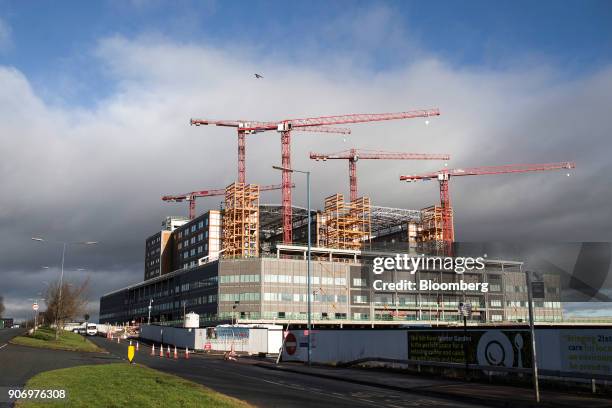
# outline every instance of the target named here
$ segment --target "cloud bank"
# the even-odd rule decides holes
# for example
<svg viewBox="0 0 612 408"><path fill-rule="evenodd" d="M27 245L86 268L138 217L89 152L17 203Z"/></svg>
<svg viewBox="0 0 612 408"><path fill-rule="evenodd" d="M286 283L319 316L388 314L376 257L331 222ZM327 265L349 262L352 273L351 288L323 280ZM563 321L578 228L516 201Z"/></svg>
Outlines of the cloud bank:
<svg viewBox="0 0 612 408"><path fill-rule="evenodd" d="M92 314L97 314L97 298L103 293L143 279L144 238L158 230L163 216L187 214L186 205L162 203L161 195L207 188L223 188L236 178L236 136L232 129L188 126L189 117L263 120L350 113L400 111L438 106L443 114L428 124L419 119L352 126L352 136L293 133L293 167L312 169L313 205L320 207L324 197L337 192L348 194L348 166L344 161L311 162L308 151L333 152L353 147L422 153L449 153L453 167L575 160L578 168L568 177L564 172L455 179L451 184L458 240L524 240L591 241L612 240L612 191L609 180L612 121L608 111L612 103L612 66L568 80L557 68L544 63L515 65L504 70L455 67L437 55L414 52L419 57L389 71L372 70L355 62L354 54L337 55L323 68L320 61L311 64L264 55L246 46L228 47L202 43L181 43L153 35L131 38L116 36L101 39L91 56L114 88L109 96L86 108L69 103L50 103L38 94L27 77L13 66L0 66L0 149L5 154L0 164L0 209L2 293L7 303L7 314L25 318L30 304L23 300L35 296L58 269L41 270L41 265L57 266L61 248L29 241L33 234L61 240L99 240L97 248L70 248L66 264L74 269L85 267L92 280ZM359 193L370 195L376 205L419 209L438 201L437 183L400 184L398 176L440 169L442 162L362 161L358 163ZM250 136L247 141L247 181L262 184L280 183L280 175L270 167L281 162L279 134L271 132ZM305 205L304 181L296 176L295 205ZM219 206L220 197L198 201L198 211ZM280 192L268 192L261 202L280 203ZM253 80L253 72L264 73L264 80ZM67 279L79 279L79 272L70 272Z"/></svg>

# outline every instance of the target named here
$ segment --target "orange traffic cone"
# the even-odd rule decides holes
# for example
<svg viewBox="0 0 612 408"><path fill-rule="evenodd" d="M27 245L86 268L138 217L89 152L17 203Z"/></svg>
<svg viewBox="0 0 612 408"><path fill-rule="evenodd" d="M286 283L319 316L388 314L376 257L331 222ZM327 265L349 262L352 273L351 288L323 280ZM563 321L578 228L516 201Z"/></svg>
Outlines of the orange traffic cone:
<svg viewBox="0 0 612 408"><path fill-rule="evenodd" d="M153 343L151 350L151 356L154 356L155 354L155 347Z"/></svg>
<svg viewBox="0 0 612 408"><path fill-rule="evenodd" d="M168 344L167 349L167 355L166 353L167 358L170 358L170 348Z"/></svg>
<svg viewBox="0 0 612 408"><path fill-rule="evenodd" d="M164 357L163 352L163 345L164 344L160 345L160 348L159 357L162 358Z"/></svg>
<svg viewBox="0 0 612 408"><path fill-rule="evenodd" d="M186 348L185 355L185 359L189 359L189 350L187 346Z"/></svg>
<svg viewBox="0 0 612 408"><path fill-rule="evenodd" d="M174 352L174 356L173 354L174 359L178 359L178 355L177 348L175 345Z"/></svg>

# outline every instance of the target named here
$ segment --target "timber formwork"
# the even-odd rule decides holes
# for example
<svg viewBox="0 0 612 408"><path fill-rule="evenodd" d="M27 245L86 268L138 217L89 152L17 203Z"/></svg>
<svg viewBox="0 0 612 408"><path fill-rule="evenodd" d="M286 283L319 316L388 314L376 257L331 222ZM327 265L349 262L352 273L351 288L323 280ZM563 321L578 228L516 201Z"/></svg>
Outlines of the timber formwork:
<svg viewBox="0 0 612 408"><path fill-rule="evenodd" d="M369 197L361 197L349 203L344 202L344 198L343 194L336 194L325 199L325 206L323 215L325 243L327 247L332 248L357 250L363 248L364 244L370 241L371 237L371 205Z"/></svg>
<svg viewBox="0 0 612 408"><path fill-rule="evenodd" d="M225 209L223 217L223 256L228 258L249 257L255 257L259 256L259 185L239 183L234 183L226 188L225 197Z"/></svg>
<svg viewBox="0 0 612 408"><path fill-rule="evenodd" d="M447 210L440 206L432 206L421 209L421 227L419 232L418 230L417 241L418 247L425 252L436 253L445 250L444 233L444 217L449 217L452 224L453 220L453 211L451 207Z"/></svg>

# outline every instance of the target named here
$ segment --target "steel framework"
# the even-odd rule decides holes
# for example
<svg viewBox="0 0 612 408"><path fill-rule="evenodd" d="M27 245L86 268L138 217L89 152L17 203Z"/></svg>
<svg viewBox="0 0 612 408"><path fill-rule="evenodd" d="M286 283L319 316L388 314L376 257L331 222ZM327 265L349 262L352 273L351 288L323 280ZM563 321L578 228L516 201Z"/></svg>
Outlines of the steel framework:
<svg viewBox="0 0 612 408"><path fill-rule="evenodd" d="M367 197L362 197L348 203L344 202L344 196L341 194L336 194L325 199L325 206L323 215L325 236L324 238L325 246L331 248L356 250L362 248L365 242L369 241L371 237L371 210L370 199Z"/></svg>
<svg viewBox="0 0 612 408"><path fill-rule="evenodd" d="M259 186L251 184L234 183L226 188L225 197L225 210L223 216L223 243L224 257L257 257L259 254Z"/></svg>

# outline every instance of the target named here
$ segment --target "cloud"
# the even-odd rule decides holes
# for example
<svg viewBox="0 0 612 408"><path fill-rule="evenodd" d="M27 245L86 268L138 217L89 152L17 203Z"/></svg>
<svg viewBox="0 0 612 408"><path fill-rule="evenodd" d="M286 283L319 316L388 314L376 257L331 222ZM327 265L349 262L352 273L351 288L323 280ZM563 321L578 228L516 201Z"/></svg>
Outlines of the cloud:
<svg viewBox="0 0 612 408"><path fill-rule="evenodd" d="M188 126L189 117L271 119L363 112L388 112L439 106L443 115L427 125L420 119L351 126L354 133L345 140L340 135L293 133L293 166L312 170L313 204L321 208L324 197L337 192L348 194L348 166L344 161L310 162L308 151L332 152L357 147L384 150L451 154L451 167L576 160L577 168L569 178L562 172L521 175L456 178L451 183L458 240L612 240L612 191L609 186L612 119L607 111L612 104L612 67L566 81L554 66L513 67L506 70L454 67L435 55L426 53L394 70L372 72L342 62L352 60L352 54L336 56L325 70L316 61L311 65L264 56L244 43L231 48L202 43L181 43L158 37L112 37L100 40L94 56L116 90L92 107L47 105L20 70L0 65L0 148L5 154L0 164L0 226L3 235L0 256L8 314L24 313L16 307L42 287L41 265L58 265L59 248L29 241L35 233L61 240L100 240L100 246L69 249L66 263L91 270L93 301L103 293L143 279L144 238L158 231L163 216L188 212L184 205L162 203L161 195L207 188L223 188L236 178L236 136L232 129ZM362 161L358 162L359 192L370 195L376 205L419 209L438 200L436 183L401 184L398 175L430 171L443 167L441 162ZM271 132L249 136L247 143L247 181L263 184L278 183L280 176L270 166L280 163L279 135ZM304 181L296 176L295 205L305 204ZM198 209L217 208L220 199L199 200ZM279 192L262 195L262 202L280 203ZM264 80L253 80L253 72L264 72ZM389 17L382 13L372 24Z"/></svg>
<svg viewBox="0 0 612 408"><path fill-rule="evenodd" d="M0 18L0 52L5 51L11 48L13 44L12 37L12 31L10 26L4 19Z"/></svg>

